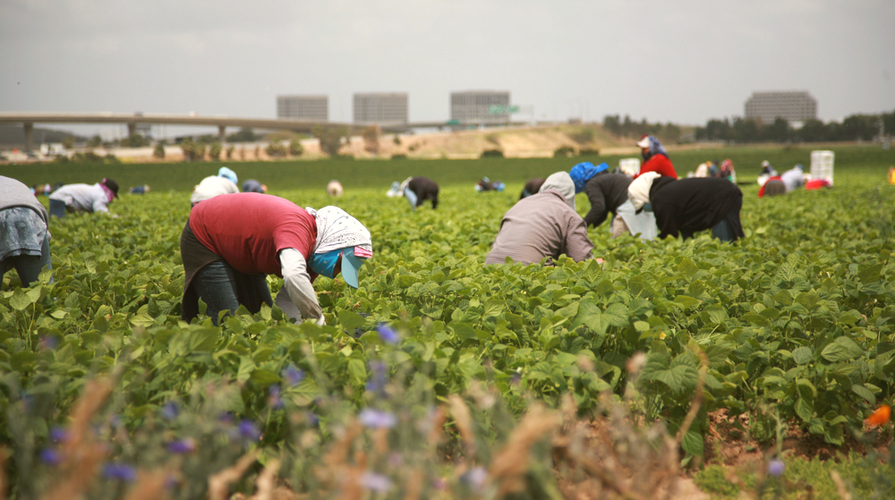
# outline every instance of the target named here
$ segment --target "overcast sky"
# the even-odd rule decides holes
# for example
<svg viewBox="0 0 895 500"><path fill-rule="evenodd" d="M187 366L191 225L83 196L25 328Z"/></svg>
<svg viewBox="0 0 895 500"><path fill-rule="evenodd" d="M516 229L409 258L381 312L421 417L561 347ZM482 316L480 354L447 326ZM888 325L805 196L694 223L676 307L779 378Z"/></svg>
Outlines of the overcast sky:
<svg viewBox="0 0 895 500"><path fill-rule="evenodd" d="M512 102L532 111L515 116L519 120L566 120L572 116L600 122L606 114L630 115L634 119L703 126L710 119L744 115L744 103L754 91L804 90L818 99L818 118L828 122L853 114L895 111L895 0L655 0L259 0L0 0L0 111L130 112L275 117L277 94L327 94L331 121L351 122L353 92L408 92L410 121L448 120L450 92L466 90L509 90Z"/></svg>

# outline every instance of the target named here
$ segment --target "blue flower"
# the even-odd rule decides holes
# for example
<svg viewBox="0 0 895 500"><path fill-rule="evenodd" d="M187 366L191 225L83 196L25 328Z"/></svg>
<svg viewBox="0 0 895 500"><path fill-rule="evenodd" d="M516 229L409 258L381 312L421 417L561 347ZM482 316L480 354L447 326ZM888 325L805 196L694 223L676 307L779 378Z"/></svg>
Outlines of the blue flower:
<svg viewBox="0 0 895 500"><path fill-rule="evenodd" d="M302 370L297 368L293 365L290 365L282 371L281 375L283 379L287 382L289 386L293 386L297 384L302 381L305 376L305 374Z"/></svg>
<svg viewBox="0 0 895 500"><path fill-rule="evenodd" d="M178 406L174 401L170 401L165 403L162 407L162 416L167 420L173 420L179 415L180 411Z"/></svg>
<svg viewBox="0 0 895 500"><path fill-rule="evenodd" d="M194 440L190 438L185 438L187 439L172 441L167 446L168 451L175 454L183 454L190 453L196 450L196 444Z"/></svg>
<svg viewBox="0 0 895 500"><path fill-rule="evenodd" d="M314 427L318 427L319 425L319 418L316 414L309 412L307 414L307 420L310 425Z"/></svg>
<svg viewBox="0 0 895 500"><path fill-rule="evenodd" d="M50 432L50 439L54 442L66 442L69 436L66 429L59 427L53 427Z"/></svg>
<svg viewBox="0 0 895 500"><path fill-rule="evenodd" d="M59 464L61 461L61 456L58 451L52 448L43 448L40 453L40 457L41 461L48 465L54 466Z"/></svg>
<svg viewBox="0 0 895 500"><path fill-rule="evenodd" d="M257 441L260 437L260 432L254 422L247 420L242 420L239 425L238 430L240 436L249 441Z"/></svg>
<svg viewBox="0 0 895 500"><path fill-rule="evenodd" d="M397 423L397 419L395 415L391 413L368 408L361 411L359 418L363 425L370 428L393 428Z"/></svg>
<svg viewBox="0 0 895 500"><path fill-rule="evenodd" d="M481 490L484 486L488 475L486 470L481 467L475 467L460 476L460 481L468 485L475 490Z"/></svg>
<svg viewBox="0 0 895 500"><path fill-rule="evenodd" d="M785 469L785 465L783 461L778 459L775 459L768 463L768 474L778 477L782 475Z"/></svg>
<svg viewBox="0 0 895 500"><path fill-rule="evenodd" d="M40 344L42 349L47 350L53 350L58 345L59 341L57 337L52 335L45 335L40 338Z"/></svg>
<svg viewBox="0 0 895 500"><path fill-rule="evenodd" d="M380 323L376 328L376 330L380 337L386 342L392 344L397 344L401 338L399 336L394 330L384 323Z"/></svg>
<svg viewBox="0 0 895 500"><path fill-rule="evenodd" d="M133 482L136 478L136 470L131 466L124 464L117 464L111 463L105 465L103 469L103 476L108 479L119 480L127 482Z"/></svg>
<svg viewBox="0 0 895 500"><path fill-rule="evenodd" d="M360 481L361 485L370 490L376 492L386 492L391 489L392 484L389 478L384 475L371 472L366 472L361 476Z"/></svg>
<svg viewBox="0 0 895 500"><path fill-rule="evenodd" d="M269 391L268 404L272 407L276 409L283 408L284 405L281 398L281 388L277 385L270 385Z"/></svg>
<svg viewBox="0 0 895 500"><path fill-rule="evenodd" d="M372 361L370 364L370 370L373 374L372 378L368 383L366 387L369 391L377 393L381 396L385 396L384 389L387 382L387 368L385 364L379 361Z"/></svg>

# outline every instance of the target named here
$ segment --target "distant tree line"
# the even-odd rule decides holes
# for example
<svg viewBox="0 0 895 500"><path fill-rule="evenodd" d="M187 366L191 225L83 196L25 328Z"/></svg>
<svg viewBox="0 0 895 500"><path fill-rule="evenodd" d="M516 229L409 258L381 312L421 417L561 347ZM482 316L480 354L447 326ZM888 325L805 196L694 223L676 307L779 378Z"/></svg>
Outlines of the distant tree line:
<svg viewBox="0 0 895 500"><path fill-rule="evenodd" d="M681 136L681 131L680 127L669 122L664 125L660 123L656 123L650 124L645 118L639 122L631 120L630 116L626 115L622 120L619 115L605 115L603 123L604 129L617 136L622 136L639 138L644 135L652 135L664 138L664 140L674 142L679 140Z"/></svg>
<svg viewBox="0 0 895 500"><path fill-rule="evenodd" d="M807 120L800 129L794 129L785 119L777 118L773 123L765 125L759 120L736 117L732 119L713 119L708 121L705 127L696 127L694 139L706 141L722 141L734 143L774 142L779 143L803 142L856 141L870 141L884 133L890 135L895 133L895 111L878 115L866 115L858 114L847 117L841 123L833 121L825 123L819 120Z"/></svg>

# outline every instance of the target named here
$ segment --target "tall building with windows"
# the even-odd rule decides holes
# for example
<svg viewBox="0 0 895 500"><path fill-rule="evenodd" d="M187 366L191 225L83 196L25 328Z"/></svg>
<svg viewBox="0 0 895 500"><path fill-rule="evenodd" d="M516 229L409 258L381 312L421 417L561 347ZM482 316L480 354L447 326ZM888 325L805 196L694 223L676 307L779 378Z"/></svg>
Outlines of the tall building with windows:
<svg viewBox="0 0 895 500"><path fill-rule="evenodd" d="M328 121L328 97L324 95L285 95L281 96L277 96L277 119L293 119L311 121Z"/></svg>
<svg viewBox="0 0 895 500"><path fill-rule="evenodd" d="M817 117L817 100L806 91L785 91L783 92L753 92L752 96L745 102L745 118L750 119L759 119L765 124L772 124L778 117L790 122L803 122Z"/></svg>
<svg viewBox="0 0 895 500"><path fill-rule="evenodd" d="M461 123L507 123L510 119L510 91L461 91L451 93L450 97L451 103L451 121L455 120Z"/></svg>
<svg viewBox="0 0 895 500"><path fill-rule="evenodd" d="M377 124L381 125L394 124L408 124L408 93L354 93L353 98L353 122L357 124Z"/></svg>

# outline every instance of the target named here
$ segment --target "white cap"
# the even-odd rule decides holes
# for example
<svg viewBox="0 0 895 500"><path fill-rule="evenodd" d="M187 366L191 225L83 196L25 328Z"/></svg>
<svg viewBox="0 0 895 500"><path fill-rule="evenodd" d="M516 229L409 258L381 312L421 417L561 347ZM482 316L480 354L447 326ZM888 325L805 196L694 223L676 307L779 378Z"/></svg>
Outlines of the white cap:
<svg viewBox="0 0 895 500"><path fill-rule="evenodd" d="M649 136L644 136L640 141L635 144L641 148L649 148L650 146Z"/></svg>

